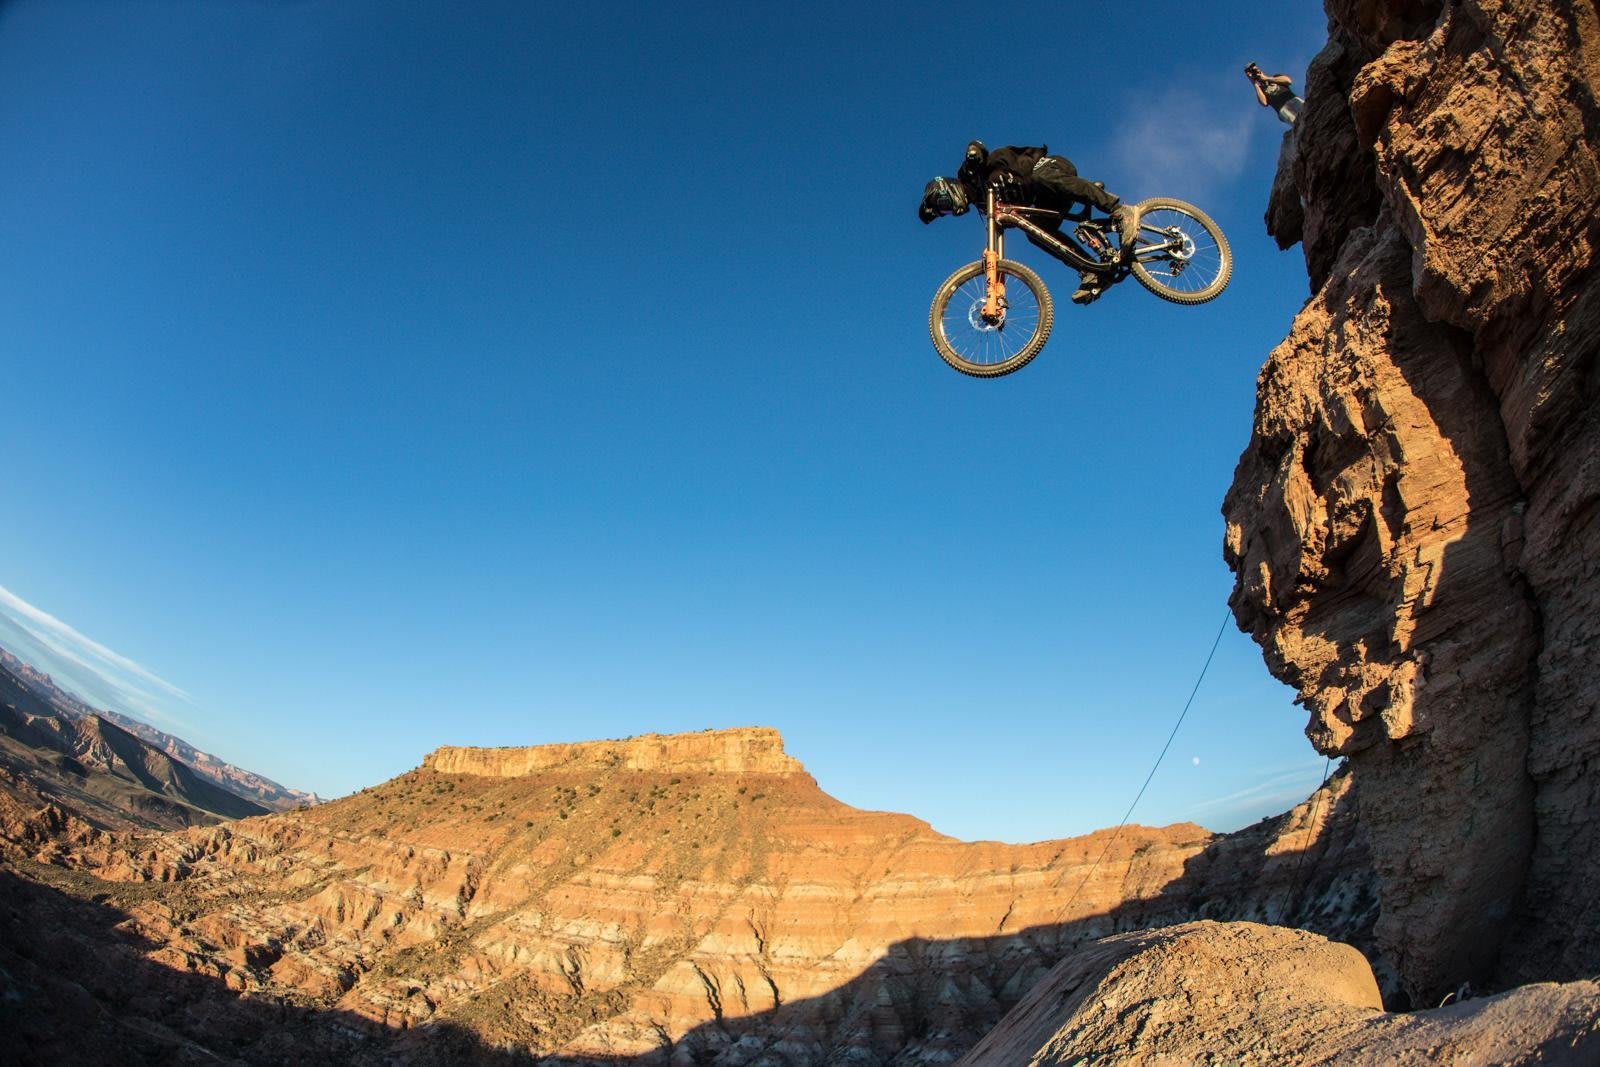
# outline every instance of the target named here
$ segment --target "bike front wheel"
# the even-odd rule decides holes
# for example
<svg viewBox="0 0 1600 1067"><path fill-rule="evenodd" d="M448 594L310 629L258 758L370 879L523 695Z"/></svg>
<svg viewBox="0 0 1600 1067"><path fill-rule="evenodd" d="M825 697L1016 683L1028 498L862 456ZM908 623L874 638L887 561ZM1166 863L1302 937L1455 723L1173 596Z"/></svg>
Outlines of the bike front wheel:
<svg viewBox="0 0 1600 1067"><path fill-rule="evenodd" d="M980 314L986 298L986 271L982 261L967 264L949 277L938 289L930 311L929 330L934 346L943 360L957 371L976 377L993 378L1014 372L1032 360L1045 345L1053 324L1053 301L1043 282L1032 270L1016 262L1001 259L998 266L1005 283L1006 305L1001 321L989 324Z"/></svg>
<svg viewBox="0 0 1600 1067"><path fill-rule="evenodd" d="M1207 302L1220 294L1231 279L1233 260L1227 239L1214 221L1198 208L1181 200L1158 198L1139 203L1140 217L1139 233L1130 265L1132 273L1142 286L1159 297L1178 304L1193 305Z"/></svg>

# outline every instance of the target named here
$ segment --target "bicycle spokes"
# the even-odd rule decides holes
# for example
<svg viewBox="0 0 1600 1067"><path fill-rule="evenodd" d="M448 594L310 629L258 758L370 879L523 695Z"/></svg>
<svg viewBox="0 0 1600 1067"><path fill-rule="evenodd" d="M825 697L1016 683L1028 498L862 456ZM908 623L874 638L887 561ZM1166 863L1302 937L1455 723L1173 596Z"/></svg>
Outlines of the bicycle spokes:
<svg viewBox="0 0 1600 1067"><path fill-rule="evenodd" d="M994 269L999 279L999 293L990 290L988 263L984 268L958 284L940 309L936 324L936 336L946 342L955 358L977 367L996 367L1012 361L1039 335L1043 313L1039 300L1031 288L997 265Z"/></svg>
<svg viewBox="0 0 1600 1067"><path fill-rule="evenodd" d="M1197 292L1212 284L1222 271L1225 252L1188 213L1169 208L1154 208L1144 213L1134 251L1134 259L1163 286L1179 292Z"/></svg>
<svg viewBox="0 0 1600 1067"><path fill-rule="evenodd" d="M928 319L930 337L941 359L961 373L986 379L1012 373L1033 359L1048 339L1054 321L1053 299L1034 269L1004 257L1005 230L1019 229L1031 243L1080 272L1085 288L1100 291L1132 275L1144 289L1171 303L1197 305L1216 298L1227 285L1232 273L1232 252L1219 226L1197 206L1171 198L1153 198L1139 203L1140 225L1132 249L1124 249L1108 220L1020 205L997 205L991 191L986 212L987 242L982 258L956 270L936 291ZM1063 222L1077 223L1069 233L1060 229Z"/></svg>

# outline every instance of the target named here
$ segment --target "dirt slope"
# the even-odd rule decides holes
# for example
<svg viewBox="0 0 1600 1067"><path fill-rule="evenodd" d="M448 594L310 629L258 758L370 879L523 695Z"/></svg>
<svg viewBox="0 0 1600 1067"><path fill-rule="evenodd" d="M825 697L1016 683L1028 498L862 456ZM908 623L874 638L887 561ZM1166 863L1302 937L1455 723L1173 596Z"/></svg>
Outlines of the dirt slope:
<svg viewBox="0 0 1600 1067"><path fill-rule="evenodd" d="M1385 1014L1370 967L1356 950L1305 932L1253 924L1200 922L1112 937L1080 951L1056 967L961 1063L962 1067L1035 1067L1134 1062L1165 1067L1244 1063L1314 1065L1534 1064L1579 1067L1600 1061L1600 983L1539 984L1420 1012Z"/></svg>

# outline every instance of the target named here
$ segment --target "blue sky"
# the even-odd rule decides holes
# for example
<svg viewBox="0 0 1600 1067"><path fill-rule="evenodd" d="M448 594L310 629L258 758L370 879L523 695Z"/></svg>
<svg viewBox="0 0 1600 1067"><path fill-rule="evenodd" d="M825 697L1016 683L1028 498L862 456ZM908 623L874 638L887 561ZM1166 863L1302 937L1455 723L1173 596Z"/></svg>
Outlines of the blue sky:
<svg viewBox="0 0 1600 1067"><path fill-rule="evenodd" d="M1260 224L1281 130L1239 73L1248 59L1299 77L1326 34L1317 6L1055 3L972 5L617 5L14 0L0 5L0 330L7 521L0 525L0 641L31 642L85 688L129 697L194 744L293 786L337 795L406 770L437 744L525 744L746 724L773 724L828 791L857 806L909 811L958 836L1026 840L1084 832L1120 819L1191 687L1226 607L1220 502L1249 431L1255 373L1307 295L1300 252L1278 253ZM1231 236L1238 264L1228 293L1200 309L1166 306L1130 283L1085 310L1069 306L1070 272L1040 264L1060 303L1055 335L1034 364L1001 381L968 380L942 365L926 340L927 307L937 283L981 248L976 216L919 226L914 211L924 181L953 169L966 139L1047 144L1122 196L1175 195L1203 204ZM1285 690L1230 624L1188 722L1135 818L1233 827L1304 796L1323 771Z"/></svg>

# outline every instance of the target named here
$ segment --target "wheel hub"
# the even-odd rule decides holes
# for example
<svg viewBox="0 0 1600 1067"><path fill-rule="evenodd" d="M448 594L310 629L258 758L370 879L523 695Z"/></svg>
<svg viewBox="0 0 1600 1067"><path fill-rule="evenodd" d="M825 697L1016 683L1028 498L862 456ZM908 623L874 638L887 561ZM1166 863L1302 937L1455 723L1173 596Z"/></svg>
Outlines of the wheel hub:
<svg viewBox="0 0 1600 1067"><path fill-rule="evenodd" d="M975 331L986 332L996 331L1004 327L1004 314L992 321L983 314L983 303L975 300L970 307L967 316L970 325Z"/></svg>
<svg viewBox="0 0 1600 1067"><path fill-rule="evenodd" d="M1193 239L1177 227L1172 227L1167 231L1169 240L1168 254L1175 260L1187 261L1192 258L1195 253L1196 247Z"/></svg>

